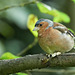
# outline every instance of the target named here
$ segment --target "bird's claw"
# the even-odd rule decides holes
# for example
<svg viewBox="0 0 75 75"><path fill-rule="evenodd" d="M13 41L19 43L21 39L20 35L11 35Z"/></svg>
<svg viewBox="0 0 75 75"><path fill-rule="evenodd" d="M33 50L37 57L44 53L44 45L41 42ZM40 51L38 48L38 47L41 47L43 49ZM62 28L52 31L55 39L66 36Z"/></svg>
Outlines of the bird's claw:
<svg viewBox="0 0 75 75"><path fill-rule="evenodd" d="M57 53L49 54L45 54L47 58L46 60L46 58L41 60L43 64L45 64L50 60L48 59L53 58L61 54L61 52L55 52Z"/></svg>

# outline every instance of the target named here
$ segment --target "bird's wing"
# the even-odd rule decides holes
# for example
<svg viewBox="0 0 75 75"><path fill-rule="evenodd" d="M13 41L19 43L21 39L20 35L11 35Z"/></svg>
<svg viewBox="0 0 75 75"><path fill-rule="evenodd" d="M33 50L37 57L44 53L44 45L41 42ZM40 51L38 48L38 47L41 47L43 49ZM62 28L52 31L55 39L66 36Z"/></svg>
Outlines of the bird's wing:
<svg viewBox="0 0 75 75"><path fill-rule="evenodd" d="M67 27L59 23L54 22L54 24L53 28L58 30L62 33L68 32L66 31L68 30Z"/></svg>
<svg viewBox="0 0 75 75"><path fill-rule="evenodd" d="M53 28L58 30L62 33L65 33L71 36L74 40L74 50L75 48L75 36L74 32L73 32L65 26L59 23L55 23L53 27Z"/></svg>
<svg viewBox="0 0 75 75"><path fill-rule="evenodd" d="M72 31L68 29L67 34L68 34L75 39L75 35Z"/></svg>
<svg viewBox="0 0 75 75"><path fill-rule="evenodd" d="M59 23L55 23L53 27L53 28L58 30L62 33L65 33L71 36L74 40L74 50L75 48L75 34L69 29L65 26Z"/></svg>
<svg viewBox="0 0 75 75"><path fill-rule="evenodd" d="M55 23L53 27L53 28L58 30L62 33L64 33L68 34L75 39L75 34L65 26L59 23Z"/></svg>
<svg viewBox="0 0 75 75"><path fill-rule="evenodd" d="M67 33L68 34L74 39L74 47L73 47L75 50L75 34L70 30L68 30Z"/></svg>

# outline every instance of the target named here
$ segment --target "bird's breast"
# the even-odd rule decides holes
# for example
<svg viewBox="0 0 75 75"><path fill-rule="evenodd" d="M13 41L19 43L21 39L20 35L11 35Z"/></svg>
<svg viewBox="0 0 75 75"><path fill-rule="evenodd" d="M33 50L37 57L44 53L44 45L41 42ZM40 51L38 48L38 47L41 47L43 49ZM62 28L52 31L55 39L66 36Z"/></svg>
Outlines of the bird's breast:
<svg viewBox="0 0 75 75"><path fill-rule="evenodd" d="M58 51L62 52L66 52L72 49L74 45L74 41L71 37L64 33L64 34L57 30L56 30L50 29L52 30L46 30L42 32L39 32L39 34L38 38L39 44L43 50L47 52L48 53L53 53Z"/></svg>

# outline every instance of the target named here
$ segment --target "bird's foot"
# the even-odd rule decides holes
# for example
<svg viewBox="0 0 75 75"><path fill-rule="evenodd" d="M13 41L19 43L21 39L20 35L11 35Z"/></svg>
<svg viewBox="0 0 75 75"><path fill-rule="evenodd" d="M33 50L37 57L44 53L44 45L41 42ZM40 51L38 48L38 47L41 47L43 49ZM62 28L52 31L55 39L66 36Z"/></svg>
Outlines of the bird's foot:
<svg viewBox="0 0 75 75"><path fill-rule="evenodd" d="M61 52L55 52L57 53L50 54L46 54L47 58L54 57L55 57L61 54Z"/></svg>
<svg viewBox="0 0 75 75"><path fill-rule="evenodd" d="M49 60L49 58L45 59L40 60L42 61L42 64L47 64Z"/></svg>
<svg viewBox="0 0 75 75"><path fill-rule="evenodd" d="M47 59L43 59L41 60L43 64L45 64L51 59L49 58L53 58L61 54L61 52L55 52L57 53L50 54L46 54Z"/></svg>
<svg viewBox="0 0 75 75"><path fill-rule="evenodd" d="M45 54L45 55L47 58L41 60L42 62L42 64L47 64L47 63L49 60L51 56L50 54Z"/></svg>
<svg viewBox="0 0 75 75"><path fill-rule="evenodd" d="M51 57L55 57L61 54L61 52L58 52L51 54Z"/></svg>

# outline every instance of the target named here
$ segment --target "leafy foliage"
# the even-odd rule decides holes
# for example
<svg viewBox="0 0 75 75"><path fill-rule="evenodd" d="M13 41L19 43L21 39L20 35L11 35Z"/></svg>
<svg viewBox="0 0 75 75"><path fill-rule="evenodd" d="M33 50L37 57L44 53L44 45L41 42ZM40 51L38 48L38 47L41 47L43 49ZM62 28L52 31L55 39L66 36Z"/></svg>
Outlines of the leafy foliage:
<svg viewBox="0 0 75 75"><path fill-rule="evenodd" d="M2 59L12 59L19 58L19 57L14 55L9 52L7 52L3 54L0 58L0 59L4 60Z"/></svg>
<svg viewBox="0 0 75 75"><path fill-rule="evenodd" d="M37 2L37 5L40 11L40 12L51 15L54 17L53 21L56 22L62 22L69 23L70 21L70 17L66 14L55 9L43 3L39 2Z"/></svg>
<svg viewBox="0 0 75 75"><path fill-rule="evenodd" d="M27 26L34 36L37 37L38 35L37 31L33 31L35 23L37 22L35 21L39 21L38 20L37 16L36 16L32 14L30 14L28 18Z"/></svg>
<svg viewBox="0 0 75 75"><path fill-rule="evenodd" d="M29 75L27 73L23 73L20 72L15 74L19 75Z"/></svg>
<svg viewBox="0 0 75 75"><path fill-rule="evenodd" d="M75 0L71 0L74 2L75 4Z"/></svg>

